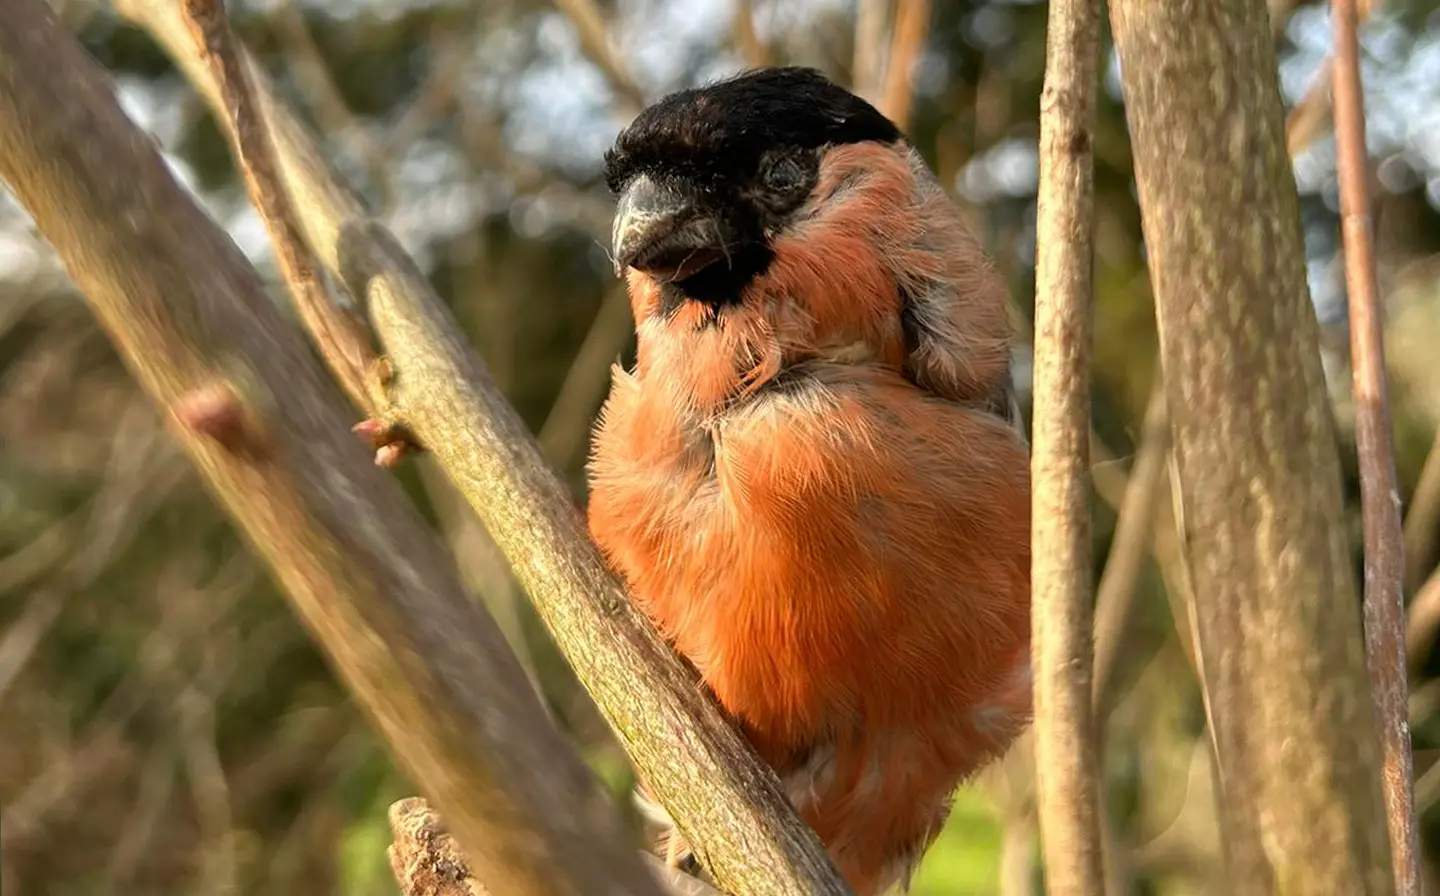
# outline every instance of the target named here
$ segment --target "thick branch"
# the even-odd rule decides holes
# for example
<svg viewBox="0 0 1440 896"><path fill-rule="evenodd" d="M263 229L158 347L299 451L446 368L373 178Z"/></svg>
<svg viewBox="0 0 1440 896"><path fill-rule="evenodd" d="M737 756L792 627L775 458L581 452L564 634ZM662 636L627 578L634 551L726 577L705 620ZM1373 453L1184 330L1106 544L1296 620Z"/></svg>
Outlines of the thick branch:
<svg viewBox="0 0 1440 896"><path fill-rule="evenodd" d="M144 388L169 414L177 436L216 495L269 566L338 672L418 784L440 807L479 874L500 893L571 894L623 891L660 892L624 837L618 818L574 752L546 719L493 622L467 600L440 545L398 488L370 465L361 446L346 433L344 402L314 363L300 337L281 319L238 249L177 184L147 137L124 115L100 69L60 26L42 0L0 3L0 174L56 249Z"/></svg>
<svg viewBox="0 0 1440 896"><path fill-rule="evenodd" d="M1287 156L1274 49L1263 0L1215 0L1199 16L1196 4L1113 0L1110 6L1134 148L1141 208L1154 288L1177 470L1178 513L1191 571L1199 659L1218 764L1218 803L1232 892L1239 894L1393 893L1381 794L1374 709L1368 699L1356 593L1343 522L1339 464L1318 350L1318 328L1307 290L1297 196Z"/></svg>
<svg viewBox="0 0 1440 896"><path fill-rule="evenodd" d="M532 436L500 394L442 302L390 234L366 216L351 192L342 187L299 122L277 102L265 79L251 63L251 78L278 152L280 175L310 245L364 307L395 372L390 404L399 421L418 436L486 525L578 676L616 732L641 773L721 888L750 895L847 892L814 833L798 819L775 778L633 606L594 549L567 489L543 459ZM155 0L130 0L124 9L156 35L214 107L219 108L215 86L193 48L177 4Z"/></svg>
<svg viewBox="0 0 1440 896"><path fill-rule="evenodd" d="M1034 344L1032 567L1036 790L1048 888L1057 893L1098 896L1104 892L1096 735L1092 703L1093 607L1089 468L1093 183L1092 141L1098 57L1099 0L1054 0L1049 9L1045 82L1041 100L1040 173L1037 224L1037 284Z"/></svg>

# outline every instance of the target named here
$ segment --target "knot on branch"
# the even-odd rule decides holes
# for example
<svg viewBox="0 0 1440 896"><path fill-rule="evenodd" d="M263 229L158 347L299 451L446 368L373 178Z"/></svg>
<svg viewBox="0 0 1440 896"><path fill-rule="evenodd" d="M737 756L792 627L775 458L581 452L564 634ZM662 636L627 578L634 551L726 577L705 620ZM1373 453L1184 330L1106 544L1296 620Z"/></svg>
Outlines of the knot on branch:
<svg viewBox="0 0 1440 896"><path fill-rule="evenodd" d="M440 817L421 797L409 797L398 801L390 807L388 815L394 841L387 851L393 874L404 896L487 896L486 891L471 874L463 857Z"/></svg>

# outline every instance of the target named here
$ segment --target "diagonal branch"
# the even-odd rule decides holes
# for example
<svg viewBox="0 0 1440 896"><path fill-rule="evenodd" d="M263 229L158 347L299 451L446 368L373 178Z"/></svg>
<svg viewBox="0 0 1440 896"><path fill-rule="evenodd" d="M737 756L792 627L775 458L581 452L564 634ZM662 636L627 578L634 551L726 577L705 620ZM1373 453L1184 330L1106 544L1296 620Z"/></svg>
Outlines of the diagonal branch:
<svg viewBox="0 0 1440 896"><path fill-rule="evenodd" d="M268 233L282 277L290 289L298 313L337 378L358 408L374 413L364 371L375 360L368 333L362 321L329 299L319 266L301 238L290 209L290 203L275 175L274 149L260 123L259 113L250 97L244 68L235 51L235 41L224 14L222 0L183 0L197 47L210 64L211 73L225 98L227 129L241 163L239 168L248 193Z"/></svg>
<svg viewBox="0 0 1440 896"><path fill-rule="evenodd" d="M1435 567L1433 542L1440 527L1440 431L1436 432L1410 499L1410 504L1404 520L1404 555L1406 567L1406 591L1417 596L1428 576ZM1429 641L1417 643L1418 649L1410 654L1411 666L1423 660L1422 652L1428 650ZM1418 604L1418 599L1412 603L1412 617Z"/></svg>
<svg viewBox="0 0 1440 896"><path fill-rule="evenodd" d="M615 51L604 17L593 0L554 0L556 6L567 18L575 29L583 50L604 76L615 94L618 112L627 118L636 115L646 103L645 94L621 56Z"/></svg>
<svg viewBox="0 0 1440 896"><path fill-rule="evenodd" d="M1057 0L1050 5L1044 87L1041 99L1040 176L1037 223L1037 290L1035 306L1034 362L1032 559L1036 793L1048 888L1055 893L1098 896L1104 892L1097 740L1092 702L1093 628L1094 620L1089 493L1090 370L1093 228L1093 136L1099 43L1099 0Z"/></svg>
<svg viewBox="0 0 1440 896"><path fill-rule="evenodd" d="M1139 575L1156 525L1162 484L1166 477L1166 460L1170 452L1169 424L1164 401L1163 385L1158 372L1144 418L1140 444L1121 498L1116 508L1117 520L1111 546L1096 593L1095 655L1093 675L1093 700L1097 720L1106 718L1113 700L1114 674L1120 660L1126 629L1133 612Z"/></svg>
<svg viewBox="0 0 1440 896"><path fill-rule="evenodd" d="M0 176L52 243L142 387L167 414L173 433L270 570L350 691L391 746L404 769L441 809L479 874L500 892L544 896L617 889L657 895L660 888L638 860L611 805L571 747L548 722L493 622L467 599L432 532L395 483L373 468L345 429L346 409L298 334L283 321L238 249L176 181L150 140L121 110L103 73L56 21L43 0L12 0L0 5Z"/></svg>
<svg viewBox="0 0 1440 896"><path fill-rule="evenodd" d="M815 834L799 820L775 777L634 607L591 543L569 492L543 458L531 434L497 389L446 307L392 235L370 219L326 163L303 126L279 102L256 66L247 62L262 115L278 151L280 179L312 248L367 312L372 327L394 369L389 401L398 421L418 437L473 508L509 561L548 629L648 783L721 889L762 895L847 892ZM215 109L223 103L174 3L159 0L127 0L123 11L155 35Z"/></svg>
<svg viewBox="0 0 1440 896"><path fill-rule="evenodd" d="M1364 630L1368 670L1379 723L1384 772L1382 778L1397 893L1401 896L1419 896L1421 885L1414 801L1406 671L1403 534L1387 397L1381 315L1376 278L1369 190L1369 170L1359 61L1357 0L1333 0L1331 10L1335 48L1333 99L1356 415L1356 432L1364 532Z"/></svg>

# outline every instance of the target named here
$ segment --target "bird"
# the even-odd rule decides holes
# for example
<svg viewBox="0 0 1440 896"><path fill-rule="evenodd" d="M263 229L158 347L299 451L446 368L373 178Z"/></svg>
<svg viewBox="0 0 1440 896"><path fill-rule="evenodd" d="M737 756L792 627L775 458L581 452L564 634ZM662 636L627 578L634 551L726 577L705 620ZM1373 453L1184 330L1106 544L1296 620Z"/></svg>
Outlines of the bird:
<svg viewBox="0 0 1440 896"><path fill-rule="evenodd" d="M861 896L905 888L946 820L957 789L1005 753L1031 721L1029 451L1010 372L1013 330L1005 284L922 155L881 111L812 68L758 68L664 96L638 113L604 154L604 180L616 199L611 248L616 276L625 280L636 332L634 365L613 365L609 393L596 419L587 466L586 521L592 538L632 599L775 772L801 818L815 831L846 883Z"/></svg>

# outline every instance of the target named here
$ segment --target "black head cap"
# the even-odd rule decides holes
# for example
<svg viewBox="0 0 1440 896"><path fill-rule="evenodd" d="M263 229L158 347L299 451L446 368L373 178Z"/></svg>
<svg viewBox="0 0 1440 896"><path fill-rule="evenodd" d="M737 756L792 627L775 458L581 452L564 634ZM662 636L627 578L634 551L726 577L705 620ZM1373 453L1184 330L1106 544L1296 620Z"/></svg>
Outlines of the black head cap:
<svg viewBox="0 0 1440 896"><path fill-rule="evenodd" d="M874 141L890 143L902 137L898 128L874 107L809 67L779 67L748 71L727 80L672 93L646 108L619 136L605 157L605 176L610 189L617 192L638 173L685 178L701 188L717 188L723 181L755 172L765 152L778 148L813 149L827 145Z"/></svg>

